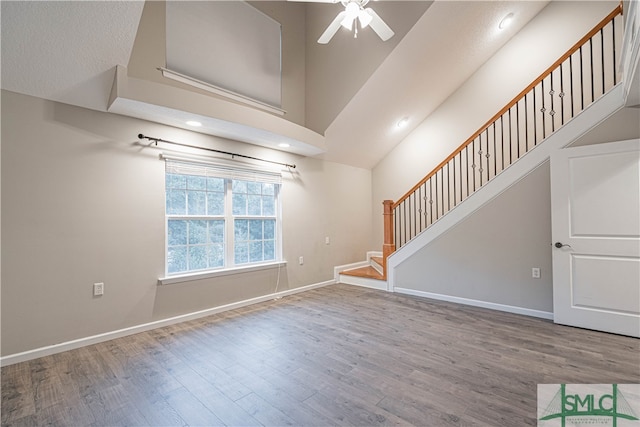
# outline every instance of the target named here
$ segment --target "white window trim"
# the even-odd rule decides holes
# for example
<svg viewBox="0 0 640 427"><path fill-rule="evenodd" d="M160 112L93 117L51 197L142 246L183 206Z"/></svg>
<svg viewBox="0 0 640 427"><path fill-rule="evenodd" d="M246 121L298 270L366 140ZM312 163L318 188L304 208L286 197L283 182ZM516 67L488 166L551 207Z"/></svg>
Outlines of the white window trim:
<svg viewBox="0 0 640 427"><path fill-rule="evenodd" d="M225 247L224 262L226 266L233 260L234 237L234 219L276 219L276 225L275 235L276 239L276 260L270 261L243 264L198 271L192 271L181 273L169 274L167 269L168 247L166 241L168 234L168 218L165 212L165 270L164 277L158 279L158 284L161 285L191 281L275 268L286 266L286 262L283 258L282 237L282 207L280 201L281 181L275 179L275 197L276 215L267 217L247 215L234 216L232 212L232 195L231 188L233 179L247 180L251 178L243 176L235 177L231 175L225 178L225 212L223 216L218 216L182 215L176 215L171 219L182 219L186 220L201 219L225 219ZM278 173L258 168L240 168L219 163L199 160L186 157L160 155L161 160L204 165L238 171L240 174L245 173L261 175L282 176ZM268 178L265 182L271 182Z"/></svg>
<svg viewBox="0 0 640 427"><path fill-rule="evenodd" d="M200 272L171 275L158 279L158 285L167 285L186 282L232 275L271 269L283 267L286 267L287 263L285 260L279 261L256 264L250 264L223 269Z"/></svg>
<svg viewBox="0 0 640 427"><path fill-rule="evenodd" d="M224 264L226 267L233 259L235 244L234 225L232 197L231 189L232 189L232 179L225 179L225 241ZM233 267L222 268L224 269L235 268Z"/></svg>

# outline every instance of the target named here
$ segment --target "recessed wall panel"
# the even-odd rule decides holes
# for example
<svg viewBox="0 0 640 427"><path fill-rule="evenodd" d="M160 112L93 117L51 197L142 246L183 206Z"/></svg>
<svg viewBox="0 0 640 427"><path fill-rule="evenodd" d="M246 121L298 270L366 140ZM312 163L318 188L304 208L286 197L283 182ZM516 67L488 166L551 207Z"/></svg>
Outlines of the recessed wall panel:
<svg viewBox="0 0 640 427"><path fill-rule="evenodd" d="M570 193L571 237L610 237L631 238L640 236L640 221L637 217L638 207L638 199L637 195L640 191L640 179L639 156L637 152L625 152L606 155L607 159L603 162L603 156L592 156L578 157L570 159L569 167Z"/></svg>
<svg viewBox="0 0 640 427"><path fill-rule="evenodd" d="M619 313L640 314L640 259L628 257L617 257L582 255L572 255L571 281L572 305L578 307L605 310Z"/></svg>
<svg viewBox="0 0 640 427"><path fill-rule="evenodd" d="M171 70L277 107L281 107L281 24L244 2L240 1L167 1L166 6L166 67Z"/></svg>

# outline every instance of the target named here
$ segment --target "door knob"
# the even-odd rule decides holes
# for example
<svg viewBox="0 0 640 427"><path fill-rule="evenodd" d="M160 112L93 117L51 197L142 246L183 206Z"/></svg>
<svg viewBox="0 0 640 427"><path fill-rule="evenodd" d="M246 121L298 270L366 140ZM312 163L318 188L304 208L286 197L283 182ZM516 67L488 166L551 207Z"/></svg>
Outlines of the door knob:
<svg viewBox="0 0 640 427"><path fill-rule="evenodd" d="M570 248L571 246L568 244L564 244L560 242L557 242L553 245L557 248L568 247Z"/></svg>

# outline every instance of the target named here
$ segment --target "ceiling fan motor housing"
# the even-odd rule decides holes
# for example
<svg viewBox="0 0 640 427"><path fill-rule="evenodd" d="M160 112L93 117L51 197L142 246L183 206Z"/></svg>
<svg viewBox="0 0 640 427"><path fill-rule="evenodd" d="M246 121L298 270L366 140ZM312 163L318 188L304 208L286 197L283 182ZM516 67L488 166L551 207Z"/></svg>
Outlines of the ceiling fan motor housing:
<svg viewBox="0 0 640 427"><path fill-rule="evenodd" d="M354 23L357 19L360 24L361 29L370 26L377 35L385 42L395 34L391 29L372 8L363 8L370 0L346 0L348 1L340 1L346 10L340 12L323 33L318 40L318 43L323 44L328 43L342 26L350 31L354 29ZM356 25L354 36L356 38L358 29Z"/></svg>

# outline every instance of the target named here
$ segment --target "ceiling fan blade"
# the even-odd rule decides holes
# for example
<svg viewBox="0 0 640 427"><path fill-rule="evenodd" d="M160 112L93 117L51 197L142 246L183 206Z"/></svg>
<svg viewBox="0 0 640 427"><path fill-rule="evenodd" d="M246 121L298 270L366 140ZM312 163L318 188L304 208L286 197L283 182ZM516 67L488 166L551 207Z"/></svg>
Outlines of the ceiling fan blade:
<svg viewBox="0 0 640 427"><path fill-rule="evenodd" d="M346 16L346 12L342 10L331 23L320 37L317 42L321 44L327 44L331 39L337 32L341 26L341 22L343 21Z"/></svg>
<svg viewBox="0 0 640 427"><path fill-rule="evenodd" d="M374 10L370 8L366 8L365 11L372 17L371 21L369 25L378 35L383 41L390 39L395 33L391 29L380 17Z"/></svg>

